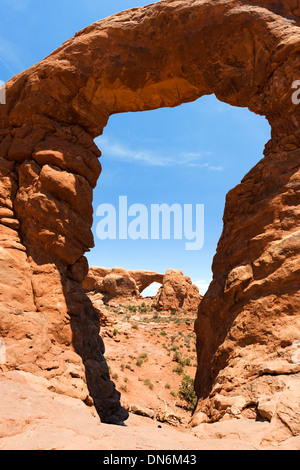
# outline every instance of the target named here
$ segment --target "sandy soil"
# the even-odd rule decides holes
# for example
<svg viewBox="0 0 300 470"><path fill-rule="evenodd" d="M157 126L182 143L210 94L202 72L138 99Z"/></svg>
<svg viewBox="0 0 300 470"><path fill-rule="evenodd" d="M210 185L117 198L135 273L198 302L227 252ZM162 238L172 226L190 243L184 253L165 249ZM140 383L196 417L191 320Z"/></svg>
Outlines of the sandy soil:
<svg viewBox="0 0 300 470"><path fill-rule="evenodd" d="M190 377L191 385L196 371L196 356L194 326L196 314L182 312L157 312L151 308L151 298L135 301L134 305L121 306L114 303L106 309L110 324L100 330L106 347L105 356L110 369L111 377L121 394L122 405L129 409L133 406L153 410L155 419L160 419L166 413L174 415L170 422L177 426L184 426L190 421L192 404L180 396L179 392L184 375Z"/></svg>

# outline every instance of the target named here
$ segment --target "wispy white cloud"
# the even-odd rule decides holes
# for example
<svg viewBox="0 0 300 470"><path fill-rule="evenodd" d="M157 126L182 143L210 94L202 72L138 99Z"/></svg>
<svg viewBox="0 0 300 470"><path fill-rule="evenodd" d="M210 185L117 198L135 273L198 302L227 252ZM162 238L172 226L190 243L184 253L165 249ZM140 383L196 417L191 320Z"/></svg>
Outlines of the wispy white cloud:
<svg viewBox="0 0 300 470"><path fill-rule="evenodd" d="M220 166L214 166L205 160L211 156L211 152L183 152L173 155L172 157L159 155L155 152L148 150L137 150L129 147L119 142L113 141L105 137L102 137L95 141L99 146L104 156L106 155L112 159L119 160L126 162L134 162L145 165L152 166L163 167L179 165L187 167L195 167L202 168L213 171L221 171L224 169Z"/></svg>
<svg viewBox="0 0 300 470"><path fill-rule="evenodd" d="M5 4L12 8L14 10L18 12L22 12L26 10L31 0L4 0Z"/></svg>
<svg viewBox="0 0 300 470"><path fill-rule="evenodd" d="M197 280L199 281L194 281L194 283L199 289L200 294L203 295L205 294L208 289L209 285L210 285L210 281L204 280Z"/></svg>
<svg viewBox="0 0 300 470"><path fill-rule="evenodd" d="M8 71L11 76L15 75L23 70L25 66L24 61L24 56L26 55L26 51L22 48L22 44L9 40L1 35L0 36L0 65L4 66L5 70L0 70L1 75L0 79L4 80L4 78L8 79ZM14 11L9 13L12 15L19 13L23 13L28 7L32 0L2 0L2 2L8 8Z"/></svg>
<svg viewBox="0 0 300 470"><path fill-rule="evenodd" d="M23 69L22 52L17 45L1 36L0 37L0 61L10 73L15 74L19 72Z"/></svg>
<svg viewBox="0 0 300 470"><path fill-rule="evenodd" d="M196 160L203 159L201 158L207 157L211 155L211 152L207 152L208 151L204 152L182 152L180 155L187 160L191 161Z"/></svg>
<svg viewBox="0 0 300 470"><path fill-rule="evenodd" d="M166 158L162 159L158 157L153 153L149 151L145 150L139 150L131 149L122 144L116 142L112 142L105 138L101 138L101 149L102 153L107 155L112 158L129 162L136 162L148 165L155 166L166 166L170 164L170 160Z"/></svg>
<svg viewBox="0 0 300 470"><path fill-rule="evenodd" d="M209 166L209 169L212 171L223 171L223 167L221 166Z"/></svg>

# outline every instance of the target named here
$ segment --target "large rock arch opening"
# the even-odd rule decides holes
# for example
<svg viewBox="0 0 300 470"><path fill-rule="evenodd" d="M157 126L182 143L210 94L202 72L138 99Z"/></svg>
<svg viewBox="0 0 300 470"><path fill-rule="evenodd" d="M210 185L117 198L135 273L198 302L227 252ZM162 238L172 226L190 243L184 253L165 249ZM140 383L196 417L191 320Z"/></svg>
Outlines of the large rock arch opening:
<svg viewBox="0 0 300 470"><path fill-rule="evenodd" d="M6 85L6 104L0 106L1 236L1 309L0 332L6 343L7 361L4 370L15 368L47 377L53 389L94 403L103 421L119 423L128 416L119 403L119 395L110 379L104 356L104 346L99 336L99 319L80 285L88 270L84 253L93 246L92 227L92 191L101 172L100 153L92 140L101 133L111 114L176 106L210 94L234 106L241 106L266 117L272 127L272 138L266 145L263 158L228 195L224 215L224 228L213 264L213 281L200 306L196 327L198 350L198 370L195 387L199 398L198 410L212 420L217 419L214 397L218 395L246 396L245 403L258 403L262 389L270 396L280 386L284 393L287 374L296 376L300 366L289 359L294 343L300 339L299 314L299 133L300 108L292 100L292 84L300 77L299 38L299 7L296 1L245 1L165 0L152 5L127 11L98 22L81 31L41 62L13 78ZM267 360L261 364L262 354Z"/></svg>

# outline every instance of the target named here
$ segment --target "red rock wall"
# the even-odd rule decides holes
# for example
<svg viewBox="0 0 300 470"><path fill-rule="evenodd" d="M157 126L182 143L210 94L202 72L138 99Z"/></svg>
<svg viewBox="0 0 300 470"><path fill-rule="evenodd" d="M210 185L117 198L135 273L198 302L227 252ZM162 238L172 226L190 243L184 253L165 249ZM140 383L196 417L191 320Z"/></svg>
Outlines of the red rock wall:
<svg viewBox="0 0 300 470"><path fill-rule="evenodd" d="M121 408L119 401L120 395L111 381L104 355L104 345L99 335L100 318L80 285L88 271L88 263L83 254L94 245L91 229L92 223L92 191L101 172L101 166L98 159L100 154L91 137L78 126L65 126L43 118L30 126L25 124L19 128L7 131L2 143L11 142L2 158L3 213L6 217L1 220L1 232L2 237L0 267L2 276L0 333L5 339L7 354L7 363L1 369L18 369L44 376L49 380L49 385L53 390L79 398L89 404L93 403L103 421L117 423L127 418L127 412Z"/></svg>
<svg viewBox="0 0 300 470"><path fill-rule="evenodd" d="M227 197L224 218L224 228L213 265L214 279L201 305L196 326L199 365L196 380L199 408L212 415L210 405L205 398L218 391L240 394L244 383L262 372L254 372L262 354L268 359L300 337L299 324L299 137L300 107L291 102L292 83L300 78L299 2L295 0L217 1L196 0L182 1L165 0L149 6L128 11L98 22L81 31L42 61L9 81L6 90L7 104L0 106L0 161L1 181L0 238L1 305L0 334L7 342L7 367L33 371L48 377L56 390L80 396L85 400L92 396L103 421L126 419L103 357L104 348L99 335L99 320L79 284L87 272L87 264L83 255L92 245L92 190L100 173L99 152L92 140L101 133L111 114L173 106L213 93L221 100L235 106L245 106L254 112L266 116L272 128L272 140L266 146L264 158Z"/></svg>

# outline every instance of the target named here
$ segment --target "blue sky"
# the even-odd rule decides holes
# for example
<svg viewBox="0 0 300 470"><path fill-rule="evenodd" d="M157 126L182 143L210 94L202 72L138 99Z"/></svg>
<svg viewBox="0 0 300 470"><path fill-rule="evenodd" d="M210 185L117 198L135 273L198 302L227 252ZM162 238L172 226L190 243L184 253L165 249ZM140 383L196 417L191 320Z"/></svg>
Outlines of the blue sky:
<svg viewBox="0 0 300 470"><path fill-rule="evenodd" d="M211 279L211 264L222 229L222 220L226 193L240 182L244 175L262 158L264 145L270 139L270 128L265 118L255 115L246 109L235 108L219 101L213 96L206 96L194 102L172 109L168 108L140 113L130 113L112 116L102 136L95 140L103 154L101 160L103 171L94 194L94 210L102 203L114 204L118 210L118 196L127 196L129 205L137 203L143 204L150 209L151 204L205 204L204 247L198 251L186 251L185 240L98 240L96 233L96 226L100 219L96 215L93 228L95 239L95 247L87 256L90 264L108 267L120 266L130 269L148 269L164 273L168 268L180 269L199 286L200 292L204 293ZM96 21L119 11L148 4L140 0L118 0L112 1L80 0L47 1L33 0L1 0L0 9L0 80L5 81L42 59L81 29Z"/></svg>

